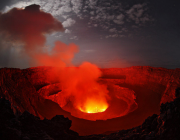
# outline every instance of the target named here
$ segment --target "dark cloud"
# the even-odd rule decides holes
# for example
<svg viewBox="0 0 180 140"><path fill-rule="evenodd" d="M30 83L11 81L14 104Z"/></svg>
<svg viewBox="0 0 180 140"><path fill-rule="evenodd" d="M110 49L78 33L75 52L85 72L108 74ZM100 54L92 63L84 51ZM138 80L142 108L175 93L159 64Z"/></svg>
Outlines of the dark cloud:
<svg viewBox="0 0 180 140"><path fill-rule="evenodd" d="M24 8L26 9L20 9L14 8L8 12L0 15L0 32L2 32L6 34L12 38L12 39L17 41L17 40L25 44L27 50L30 48L39 46L43 46L46 40L45 35L45 34L54 32L55 31L62 31L64 30L62 25L61 22L60 22L55 19L49 14L39 10L40 7L41 6L33 4L35 5L31 5Z"/></svg>
<svg viewBox="0 0 180 140"><path fill-rule="evenodd" d="M4 52L6 55L1 54L1 66L3 65L4 66L8 65L10 57L13 58L12 55L15 55L17 51L18 54L22 56L22 52L27 54L28 55L37 51L39 47L43 47L46 41L46 39L45 35L56 31L64 31L64 29L61 23L52 16L52 15L39 10L40 6L35 4L26 7L23 9L14 8L8 12L6 13L0 14L0 32L2 37L0 47L0 52ZM16 46L22 46L23 43L24 47L19 47L19 48ZM12 44L17 44L14 47L14 49ZM14 53L10 53L13 52L14 50Z"/></svg>
<svg viewBox="0 0 180 140"><path fill-rule="evenodd" d="M1 1L0 4L0 10L2 10L6 4L7 5L10 4L11 0L3 0L5 1Z"/></svg>

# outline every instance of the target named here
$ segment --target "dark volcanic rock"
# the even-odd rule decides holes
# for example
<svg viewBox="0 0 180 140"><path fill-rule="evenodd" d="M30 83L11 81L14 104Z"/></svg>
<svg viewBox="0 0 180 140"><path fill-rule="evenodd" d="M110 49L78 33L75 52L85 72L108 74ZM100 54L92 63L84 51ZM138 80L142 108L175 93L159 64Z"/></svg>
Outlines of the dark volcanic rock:
<svg viewBox="0 0 180 140"><path fill-rule="evenodd" d="M15 116L12 109L11 108L11 103L3 98L1 99L0 100L0 138L2 140L29 140L60 140L58 139L65 140L76 140L78 136L79 135L75 132L69 129L71 126L71 122L68 118L64 118L64 116L56 116L51 119L52 120L43 119L45 120L40 120L40 118L33 115L26 111L21 115L19 116Z"/></svg>
<svg viewBox="0 0 180 140"><path fill-rule="evenodd" d="M40 117L40 115L37 110L37 103L40 102L41 98L37 93L35 88L28 80L26 76L21 72L23 71L19 69L9 68L2 68L4 69L0 69L0 97L4 97L10 101L15 110L19 110L21 112L25 112L23 111L27 110L34 115Z"/></svg>

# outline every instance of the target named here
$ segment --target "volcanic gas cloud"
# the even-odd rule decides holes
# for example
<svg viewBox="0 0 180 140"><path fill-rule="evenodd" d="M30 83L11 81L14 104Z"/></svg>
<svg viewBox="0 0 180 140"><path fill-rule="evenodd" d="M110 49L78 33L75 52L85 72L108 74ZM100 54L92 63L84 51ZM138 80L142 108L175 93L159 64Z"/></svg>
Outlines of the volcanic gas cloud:
<svg viewBox="0 0 180 140"><path fill-rule="evenodd" d="M51 51L47 50L44 46L45 46L46 39L45 35L51 33L59 31L64 31L62 24L51 15L40 10L40 5L31 5L26 7L24 9L20 9L14 8L8 12L0 15L0 30L2 34L6 35L5 39L11 40L15 43L19 43L23 44L23 48L20 53L26 54L29 58L29 63L38 65L53 66L54 68L51 74L46 76L51 77L56 77L59 82L60 80L62 91L54 95L42 95L44 98L49 99L59 104L60 107L69 112L73 115L73 116L90 120L103 120L117 117L125 115L130 112L136 109L137 105L135 101L136 98L134 93L132 90L114 85L109 85L100 81L99 78L103 75L97 66L88 62L84 62L78 67L74 67L71 62L74 56L78 51L78 47L74 43L67 45L59 41L55 42L55 45Z"/></svg>

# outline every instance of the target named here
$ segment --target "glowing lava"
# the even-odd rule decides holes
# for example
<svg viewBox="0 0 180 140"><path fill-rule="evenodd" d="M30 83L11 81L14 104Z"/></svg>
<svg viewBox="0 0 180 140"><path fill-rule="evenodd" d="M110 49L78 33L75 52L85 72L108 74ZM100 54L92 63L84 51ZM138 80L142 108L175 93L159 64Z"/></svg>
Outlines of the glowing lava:
<svg viewBox="0 0 180 140"><path fill-rule="evenodd" d="M89 99L85 102L84 107L79 107L79 110L85 113L95 113L104 112L108 107L108 103L104 100L99 100L95 99L91 98L93 99Z"/></svg>
<svg viewBox="0 0 180 140"><path fill-rule="evenodd" d="M58 103L61 108L66 111L71 113L71 115L75 117L93 121L100 120L105 120L119 117L124 116L131 112L132 112L137 109L138 106L135 100L136 98L135 93L133 90L123 87L121 87L118 85L107 84L107 88L109 91L107 94L105 88L103 91L95 90L100 88L92 88L98 86L89 87L88 90L84 90L80 93L81 90L77 90L80 91L72 94L68 94L68 90L64 89L63 90L62 83L55 84L55 85L62 88L62 91L59 92L55 94L51 94L49 93L54 86L52 85L45 86L41 91L41 95L46 99L52 100L54 102ZM102 87L103 82L101 81L100 87ZM106 84L106 81L104 81L104 84ZM71 91L75 91L74 89ZM105 95L103 94L106 93Z"/></svg>

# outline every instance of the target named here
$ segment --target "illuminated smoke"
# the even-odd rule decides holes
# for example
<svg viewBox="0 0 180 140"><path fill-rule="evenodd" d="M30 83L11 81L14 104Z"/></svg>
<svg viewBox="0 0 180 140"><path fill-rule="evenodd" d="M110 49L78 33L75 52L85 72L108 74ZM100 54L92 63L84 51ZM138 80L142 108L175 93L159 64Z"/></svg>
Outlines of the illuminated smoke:
<svg viewBox="0 0 180 140"><path fill-rule="evenodd" d="M45 34L51 33L55 31L64 31L63 27L61 23L55 19L49 14L39 10L40 6L38 5L32 5L25 7L25 9L20 9L14 8L8 12L0 15L0 30L9 37L12 41L16 41L24 44L24 51L31 59L30 63L32 64L37 63L35 64L42 65L60 67L59 75L58 77L62 84L63 90L63 95L60 97L66 105L68 101L71 101L74 107L75 108L80 109L87 112L101 111L105 111L108 106L107 99L108 95L107 94L108 92L105 85L100 85L97 81L100 76L101 76L101 72L98 67L90 63L85 62L77 68L73 67L73 68L66 69L65 67L69 66L73 66L71 62L74 56L74 54L78 52L78 47L74 44L67 45L59 41L56 42L54 47L51 52L46 51L48 50L43 50L46 41ZM62 105L61 101L59 104Z"/></svg>
<svg viewBox="0 0 180 140"><path fill-rule="evenodd" d="M101 116L102 113L97 112L103 112L108 111L109 106L116 109L114 116L110 110L110 112L106 118L111 114L110 118L113 116L118 117L126 114L132 111L131 107L134 103L136 105L134 101L135 97L133 92L124 92L128 90L118 90L118 93L115 93L116 96L112 97L107 89L107 85L98 83L98 79L103 75L99 68L95 65L88 62L84 62L78 67L74 67L72 63L75 54L79 51L78 47L74 43L68 45L59 41L55 41L55 45L51 51L44 49L44 46L46 42L46 37L44 35L59 31L64 31L62 24L51 15L40 10L40 5L32 5L25 7L25 9L20 9L14 8L8 12L0 15L0 31L5 37L7 39L15 44L22 44L21 53L26 55L30 58L28 62L32 65L51 66L55 67L49 75L45 75L49 78L55 77L61 83L62 91L57 94L50 96L43 95L46 99L50 99L55 102L59 104L63 109L73 111L71 110L81 111L87 113L97 113ZM122 103L117 106L113 105L113 101L110 100L114 98L115 99L122 100ZM97 119L102 119L101 117Z"/></svg>

